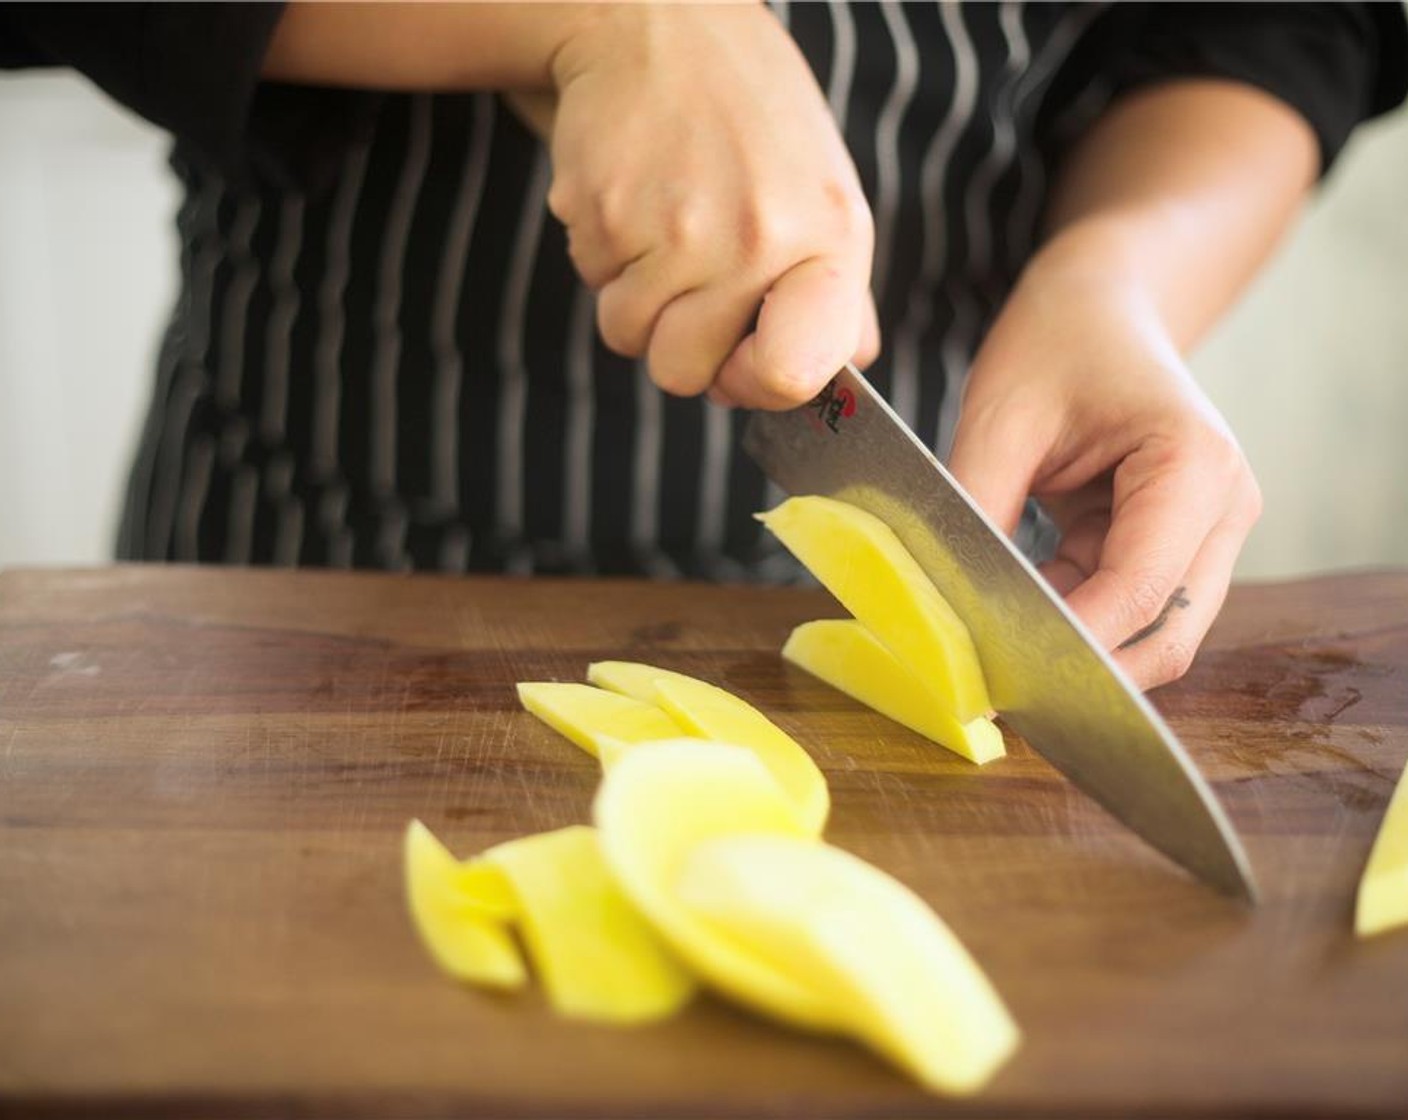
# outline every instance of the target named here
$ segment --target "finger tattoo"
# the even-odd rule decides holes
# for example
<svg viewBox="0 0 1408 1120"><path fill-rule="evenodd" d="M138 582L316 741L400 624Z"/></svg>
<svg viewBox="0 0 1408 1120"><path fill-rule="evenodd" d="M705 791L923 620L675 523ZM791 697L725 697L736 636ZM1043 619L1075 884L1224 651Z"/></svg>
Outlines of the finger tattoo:
<svg viewBox="0 0 1408 1120"><path fill-rule="evenodd" d="M1120 644L1116 649L1123 650L1129 648L1148 638L1164 626L1175 608L1186 609L1191 605L1191 601L1187 596L1187 586L1179 586L1168 599L1155 619Z"/></svg>

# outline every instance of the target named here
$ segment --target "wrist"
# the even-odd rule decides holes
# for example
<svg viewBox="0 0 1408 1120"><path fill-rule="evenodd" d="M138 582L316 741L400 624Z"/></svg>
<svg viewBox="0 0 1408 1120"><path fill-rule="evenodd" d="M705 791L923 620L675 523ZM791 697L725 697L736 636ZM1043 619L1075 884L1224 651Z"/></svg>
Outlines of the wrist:
<svg viewBox="0 0 1408 1120"><path fill-rule="evenodd" d="M1107 215L1074 222L1055 232L1040 245L1024 267L1020 282L1029 286L1059 285L1063 289L1073 289L1114 296L1122 301L1149 299L1151 285L1143 239L1136 223L1121 215Z"/></svg>
<svg viewBox="0 0 1408 1120"><path fill-rule="evenodd" d="M1196 325L1187 314L1188 264L1185 248L1169 244L1177 223L1159 215L1114 210L1073 221L1052 233L1028 262L1019 283L1032 290L1055 290L1118 309L1168 338L1180 352L1192 343Z"/></svg>
<svg viewBox="0 0 1408 1120"><path fill-rule="evenodd" d="M549 56L548 71L554 89L559 93L576 78L605 59L611 59L614 66L646 71L673 47L677 56L682 43L688 50L699 29L697 22L691 32L690 21L713 19L726 12L750 9L768 15L762 0L725 0L711 5L656 3L593 3L560 5L567 13L558 23L558 34Z"/></svg>
<svg viewBox="0 0 1408 1120"><path fill-rule="evenodd" d="M306 2L289 4L279 19L264 59L262 77L276 81L372 89L465 91L470 90L519 90L549 92L553 89L553 61L560 48L584 25L602 16L599 5L569 3L545 4L471 3L458 4L386 3L337 4Z"/></svg>

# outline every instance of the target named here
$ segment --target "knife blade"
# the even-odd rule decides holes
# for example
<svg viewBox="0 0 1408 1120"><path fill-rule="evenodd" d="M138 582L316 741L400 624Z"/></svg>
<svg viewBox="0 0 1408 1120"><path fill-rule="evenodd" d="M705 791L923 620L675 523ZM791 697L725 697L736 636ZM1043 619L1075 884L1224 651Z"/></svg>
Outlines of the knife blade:
<svg viewBox="0 0 1408 1120"><path fill-rule="evenodd" d="M1145 841L1202 880L1227 893L1255 902L1256 886L1245 850L1210 788L1166 723L1029 563L854 367L847 365L809 405L784 412L752 412L747 422L742 446L774 483L793 495L820 494L846 501L877 515L892 528L971 631L996 709L1033 749Z"/></svg>

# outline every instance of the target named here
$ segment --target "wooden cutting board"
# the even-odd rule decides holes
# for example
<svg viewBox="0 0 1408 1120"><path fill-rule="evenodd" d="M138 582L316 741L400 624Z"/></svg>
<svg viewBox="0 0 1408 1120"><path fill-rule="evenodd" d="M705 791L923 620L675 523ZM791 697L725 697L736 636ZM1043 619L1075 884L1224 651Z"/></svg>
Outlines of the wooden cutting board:
<svg viewBox="0 0 1408 1120"><path fill-rule="evenodd" d="M980 771L857 706L780 661L776 651L794 623L839 612L824 592L602 582L552 582L139 568L0 574L0 1112L106 1110L134 1115L867 1116L1401 1115L1408 1111L1408 932L1358 944L1351 935L1352 893L1408 746L1408 572L1238 588L1196 666L1183 682L1153 694L1243 833L1265 894L1255 911L1207 890L1145 847L1016 741L1009 757ZM987 968L1027 1035L1019 1055L974 1102L930 1098L855 1045L786 1031L707 998L667 1025L623 1031L554 1020L538 994L502 999L455 987L432 969L403 912L399 838L408 818L420 816L462 855L512 836L587 820L596 764L517 708L514 681L579 678L599 658L645 659L719 682L764 708L816 754L834 790L830 839L899 876L934 905Z"/></svg>

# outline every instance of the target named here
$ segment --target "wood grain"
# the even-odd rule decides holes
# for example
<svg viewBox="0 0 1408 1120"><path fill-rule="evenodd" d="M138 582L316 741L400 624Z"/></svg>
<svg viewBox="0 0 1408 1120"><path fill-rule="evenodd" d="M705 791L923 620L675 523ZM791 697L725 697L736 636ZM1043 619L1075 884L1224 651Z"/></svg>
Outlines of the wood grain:
<svg viewBox="0 0 1408 1120"><path fill-rule="evenodd" d="M1237 588L1190 676L1153 696L1215 787L1246 841L1266 897L1255 911L1211 893L1142 845L1016 741L1009 758L978 771L784 665L776 653L794 623L839 612L824 592L665 585L131 568L0 574L0 1113L157 1115L834 1116L1388 1116L1408 1113L1408 934L1360 944L1351 937L1352 892L1408 746L1408 573L1389 573ZM929 1098L854 1045L781 1030L707 998L663 1027L622 1031L554 1020L538 996L492 998L443 981L417 943L402 908L398 840L408 818L419 815L462 855L520 833L587 820L595 764L518 708L511 685L521 679L581 679L590 659L639 658L711 679L759 704L814 752L833 786L832 840L901 877L934 905L985 965L1027 1034L1021 1053L975 1102Z"/></svg>

